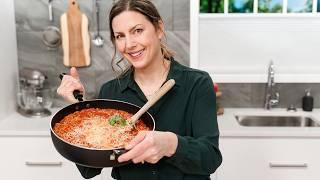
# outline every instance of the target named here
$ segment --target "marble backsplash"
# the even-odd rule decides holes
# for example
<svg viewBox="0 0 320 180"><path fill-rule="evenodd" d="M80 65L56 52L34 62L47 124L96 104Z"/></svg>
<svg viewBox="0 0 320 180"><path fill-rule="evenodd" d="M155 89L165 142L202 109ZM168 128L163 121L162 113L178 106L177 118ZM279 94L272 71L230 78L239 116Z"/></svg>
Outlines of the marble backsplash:
<svg viewBox="0 0 320 180"><path fill-rule="evenodd" d="M25 1L15 0L15 16L17 37L18 57L19 70L26 67L39 70L45 74L48 78L48 86L52 89L54 94L60 82L58 75L62 72L68 72L68 68L63 65L63 52L61 46L55 49L46 47L42 41L43 31L47 26L60 26L59 20L61 15L67 10L67 0L52 0L53 14L53 22L49 22L48 0L31 0ZM91 66L84 68L79 68L80 77L86 88L86 94L88 98L95 98L102 84L116 76L111 68L111 58L113 54L113 45L109 39L108 22L108 13L112 5L113 0L99 0L101 6L100 11L100 22L101 34L105 40L105 44L102 48L94 46L91 42ZM165 22L166 34L166 40L168 45L175 53L176 60L185 65L189 65L189 0L153 0ZM96 31L95 11L94 6L95 0L78 0L81 11L88 16L90 36L92 38ZM55 95L54 106L63 106L65 104L61 98Z"/></svg>
<svg viewBox="0 0 320 180"><path fill-rule="evenodd" d="M244 108L263 108L264 106L265 97L266 83L220 83L219 86L222 92L222 96L218 100L220 104L224 107L231 107L235 108L239 107ZM302 108L302 98L305 94L305 89L311 89L311 94L314 99L314 108L320 108L320 83L278 83L275 87L279 93L280 97L279 105L275 106L277 108L286 108L293 104L297 108Z"/></svg>

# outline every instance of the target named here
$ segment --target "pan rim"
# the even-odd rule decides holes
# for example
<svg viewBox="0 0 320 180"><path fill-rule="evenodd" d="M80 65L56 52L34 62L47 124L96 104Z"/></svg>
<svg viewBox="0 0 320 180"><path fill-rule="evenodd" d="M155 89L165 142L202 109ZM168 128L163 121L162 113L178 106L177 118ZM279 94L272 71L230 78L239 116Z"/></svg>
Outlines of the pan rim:
<svg viewBox="0 0 320 180"><path fill-rule="evenodd" d="M125 149L124 147L120 147L110 148L102 149L92 148L76 145L66 141L56 134L52 128L52 121L54 118L62 109L67 108L71 106L76 106L74 105L87 102L102 101L111 101L123 103L131 105L137 107L141 109L141 107L131 103L125 101L110 99L96 99L94 100L90 100L82 101L68 105L69 106L64 107L54 114L51 119L50 124L50 129L51 133L55 135L55 137L64 142L72 146L83 149L90 150L100 151L117 150ZM153 129L149 131L154 131L155 129L155 121L153 116L147 111L146 113L150 116L153 122Z"/></svg>

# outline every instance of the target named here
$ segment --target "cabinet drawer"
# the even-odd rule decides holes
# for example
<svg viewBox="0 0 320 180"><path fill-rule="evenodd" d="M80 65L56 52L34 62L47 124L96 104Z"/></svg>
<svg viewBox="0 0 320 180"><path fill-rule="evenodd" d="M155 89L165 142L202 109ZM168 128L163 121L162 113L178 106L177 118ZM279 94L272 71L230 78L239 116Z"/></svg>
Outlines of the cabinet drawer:
<svg viewBox="0 0 320 180"><path fill-rule="evenodd" d="M314 139L258 139L254 138L250 139L244 139L240 138L238 139L232 138L234 139L221 139L220 146L223 156L223 162L218 171L218 180L225 180L241 179L252 180L260 179L265 180L299 180L301 179L316 180L317 170L320 165L320 157L316 155L320 150L320 140Z"/></svg>
<svg viewBox="0 0 320 180"><path fill-rule="evenodd" d="M82 178L75 165L71 162L63 158L55 149L51 141L51 137L6 137L4 138L0 138L0 143L2 147L0 158L6 163L1 163L0 168L1 170L2 168L1 179L9 179L16 180L14 179L35 180L55 180L59 179L78 180ZM94 180L102 179L98 175Z"/></svg>

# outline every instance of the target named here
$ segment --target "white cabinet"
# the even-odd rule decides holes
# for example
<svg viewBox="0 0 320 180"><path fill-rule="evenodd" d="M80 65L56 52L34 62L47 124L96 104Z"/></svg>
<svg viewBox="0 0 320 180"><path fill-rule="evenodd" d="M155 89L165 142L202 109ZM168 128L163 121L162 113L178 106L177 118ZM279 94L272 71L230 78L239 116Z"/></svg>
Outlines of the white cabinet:
<svg viewBox="0 0 320 180"><path fill-rule="evenodd" d="M103 180L114 180L111 176L111 174L112 168L104 168L102 171L101 175L102 179Z"/></svg>
<svg viewBox="0 0 320 180"><path fill-rule="evenodd" d="M0 137L0 142L1 150L0 157L1 161L0 165L1 173L1 179L8 180L17 180L21 179L26 180L56 180L58 179L75 180L83 179L80 174L75 165L71 162L63 158L55 149L53 145L50 137ZM104 172L100 175L96 176L93 180L110 180L112 179L110 175L111 169L104 169Z"/></svg>
<svg viewBox="0 0 320 180"><path fill-rule="evenodd" d="M320 150L320 139L294 138L289 139L281 138L221 138L220 143L220 147L223 157L223 161L222 165L217 172L217 180L234 180L238 179L253 180L299 180L303 179L314 180L318 180L319 178L318 172L320 167L320 158L319 154Z"/></svg>
<svg viewBox="0 0 320 180"><path fill-rule="evenodd" d="M0 137L0 145L1 149L0 158L1 180L44 180L56 180L60 179L71 180L79 180L83 179L75 165L75 164L62 157L55 149L53 145L50 137L31 137L11 136L9 137ZM104 168L101 174L91 179L94 180L114 180L111 176L111 172L112 168ZM215 180L216 179L216 175L212 174L210 179Z"/></svg>

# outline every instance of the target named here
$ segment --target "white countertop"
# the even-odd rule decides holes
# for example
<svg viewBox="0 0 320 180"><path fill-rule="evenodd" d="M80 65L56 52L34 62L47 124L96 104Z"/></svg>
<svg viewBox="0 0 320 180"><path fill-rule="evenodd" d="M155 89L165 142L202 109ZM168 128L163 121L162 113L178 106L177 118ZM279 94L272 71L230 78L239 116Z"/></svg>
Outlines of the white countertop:
<svg viewBox="0 0 320 180"><path fill-rule="evenodd" d="M0 119L0 136L50 136L50 123L53 116L59 109L58 108L50 109L50 111L52 112L52 116L42 117L27 117L23 116L17 112L14 113L8 116L3 119Z"/></svg>
<svg viewBox="0 0 320 180"><path fill-rule="evenodd" d="M316 120L320 123L320 109L315 109L311 112L306 112L299 109L295 112L289 112L284 109L277 108L269 110L267 110L260 108L226 108L224 114L218 117L218 121L220 133L221 138L236 137L286 137L291 138L289 137L300 138L320 138L320 127L255 127L242 126L236 121L235 115L269 115L274 116L272 115L295 116L303 116L310 117Z"/></svg>
<svg viewBox="0 0 320 180"><path fill-rule="evenodd" d="M218 116L218 121L220 133L221 138L236 137L273 137L316 138L320 138L320 127L250 127L240 126L235 117L235 115L282 115L286 116L295 115L293 116L299 115L311 117L316 120L320 122L320 109L315 109L311 112L305 112L300 109L296 112L288 112L284 109L273 109L268 111L261 108L226 108L223 115ZM31 118L25 117L16 112L0 120L0 136L50 136L50 123L53 116L59 109L51 109L52 115L47 117L41 118Z"/></svg>

